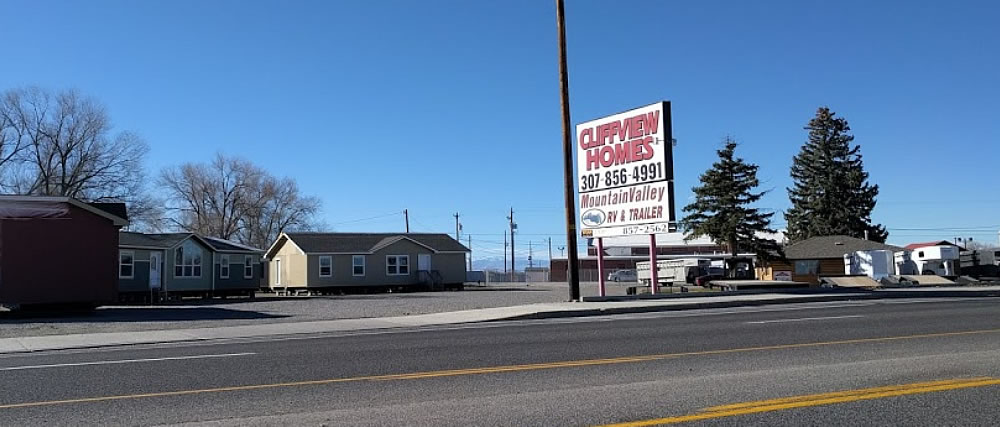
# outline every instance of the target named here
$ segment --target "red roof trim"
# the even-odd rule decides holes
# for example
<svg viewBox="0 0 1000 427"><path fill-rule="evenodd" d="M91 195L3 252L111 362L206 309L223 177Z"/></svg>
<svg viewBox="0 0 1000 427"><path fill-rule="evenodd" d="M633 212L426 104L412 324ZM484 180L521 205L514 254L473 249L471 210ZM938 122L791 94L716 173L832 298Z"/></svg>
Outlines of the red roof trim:
<svg viewBox="0 0 1000 427"><path fill-rule="evenodd" d="M951 242L944 240L939 241L925 242L913 243L905 246L904 248L908 250L913 250L925 247L936 246L959 246Z"/></svg>

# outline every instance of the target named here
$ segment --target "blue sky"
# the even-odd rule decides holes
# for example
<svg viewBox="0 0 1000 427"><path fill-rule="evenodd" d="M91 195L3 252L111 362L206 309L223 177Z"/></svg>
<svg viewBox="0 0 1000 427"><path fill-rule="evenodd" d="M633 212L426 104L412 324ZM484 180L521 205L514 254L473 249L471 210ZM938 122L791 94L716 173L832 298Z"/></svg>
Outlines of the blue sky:
<svg viewBox="0 0 1000 427"><path fill-rule="evenodd" d="M479 255L500 255L507 210L513 205L522 234L518 244L552 238L556 248L564 243L555 19L553 1L470 2L466 1L104 1L70 2L0 0L0 40L4 40L0 89L29 85L55 89L76 88L105 102L118 128L140 132L152 147L147 169L154 175L164 166L209 159L215 152L241 155L279 175L295 177L304 191L324 200L323 219L336 230L402 230L402 209L410 209L413 230L454 232L453 212L458 211ZM874 219L888 226L894 243L962 236L996 242L1000 198L995 187L995 163L1000 156L999 8L994 2L646 1L567 1L571 114L575 123L665 99L673 102L678 213L726 134L740 140L742 156L759 164L764 188L773 190L759 205L779 211L787 208L788 168L806 136L802 128L820 104L828 106L850 121L873 181L882 187Z"/></svg>

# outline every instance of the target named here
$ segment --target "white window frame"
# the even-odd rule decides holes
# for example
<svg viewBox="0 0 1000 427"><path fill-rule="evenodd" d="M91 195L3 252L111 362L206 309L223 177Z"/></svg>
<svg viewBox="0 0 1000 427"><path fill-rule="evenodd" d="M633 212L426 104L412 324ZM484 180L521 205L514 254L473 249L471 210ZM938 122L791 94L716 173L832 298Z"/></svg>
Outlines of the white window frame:
<svg viewBox="0 0 1000 427"><path fill-rule="evenodd" d="M409 255L386 255L386 276L409 276ZM391 258L394 259L394 263L390 265L389 259ZM395 268L395 272L390 272L390 267ZM406 267L406 273L402 272L402 267ZM405 264L399 261L406 260Z"/></svg>
<svg viewBox="0 0 1000 427"><path fill-rule="evenodd" d="M124 279L133 279L135 272L135 256L134 251L119 251L119 278ZM123 276L121 273L122 267L125 265L129 265L131 268L131 274L127 276ZM128 254L132 262L129 264L124 264L122 261L122 256Z"/></svg>
<svg viewBox="0 0 1000 427"><path fill-rule="evenodd" d="M222 254L220 257L220 278L224 279L228 279L230 276L230 256L227 254Z"/></svg>
<svg viewBox="0 0 1000 427"><path fill-rule="evenodd" d="M319 277L333 277L333 257L329 255L319 256ZM329 270L328 274L323 274L323 259L329 260Z"/></svg>
<svg viewBox="0 0 1000 427"><path fill-rule="evenodd" d="M190 240L187 240L174 250L174 266L173 277L180 279L199 279L202 277L203 263L204 265L203 252L199 246ZM190 264L186 263L187 260L183 250L184 246L188 245L189 242L191 247L197 250L190 258ZM184 275L184 268L191 267L191 275ZM177 263L177 257L178 253L181 254L181 262ZM181 271L181 274L177 274L177 270L179 267ZM197 268L198 274L193 274ZM196 258L198 262L195 262Z"/></svg>
<svg viewBox="0 0 1000 427"><path fill-rule="evenodd" d="M244 278L249 279L253 278L253 255L246 255L244 258Z"/></svg>
<svg viewBox="0 0 1000 427"><path fill-rule="evenodd" d="M366 275L366 255L352 255L352 275L355 277L362 277ZM356 269L361 266L361 272L362 273L358 274ZM357 262L360 258L361 262L359 265Z"/></svg>

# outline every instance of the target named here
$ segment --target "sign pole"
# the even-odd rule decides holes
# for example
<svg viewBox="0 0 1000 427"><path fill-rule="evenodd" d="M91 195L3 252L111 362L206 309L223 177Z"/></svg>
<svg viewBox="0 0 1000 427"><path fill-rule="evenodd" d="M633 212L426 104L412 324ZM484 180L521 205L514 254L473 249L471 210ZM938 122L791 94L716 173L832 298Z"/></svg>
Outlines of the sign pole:
<svg viewBox="0 0 1000 427"><path fill-rule="evenodd" d="M604 255L603 238L598 237L597 240L597 264L599 289L599 297L606 297L606 290L604 262Z"/></svg>
<svg viewBox="0 0 1000 427"><path fill-rule="evenodd" d="M651 286L650 290L653 295L658 294L658 273L657 254L656 239L655 234L650 234L650 268Z"/></svg>
<svg viewBox="0 0 1000 427"><path fill-rule="evenodd" d="M562 117L564 184L564 190L568 260L568 270L567 279L569 287L569 297L571 301L580 301L580 292L578 270L579 263L578 259L575 196L575 182L573 170L573 149L569 103L566 40L565 31L564 0L556 0L558 41L560 94Z"/></svg>

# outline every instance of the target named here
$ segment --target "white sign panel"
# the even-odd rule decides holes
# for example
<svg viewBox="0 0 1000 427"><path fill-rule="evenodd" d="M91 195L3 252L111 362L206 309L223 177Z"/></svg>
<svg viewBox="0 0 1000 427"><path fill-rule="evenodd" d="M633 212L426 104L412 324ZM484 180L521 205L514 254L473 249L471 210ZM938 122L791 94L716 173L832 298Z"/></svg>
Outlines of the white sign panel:
<svg viewBox="0 0 1000 427"><path fill-rule="evenodd" d="M582 233L584 237L592 238L615 237L637 235L659 234L672 233L677 231L675 225L664 222L663 223L647 224L616 227L609 227L590 229L585 229Z"/></svg>
<svg viewBox="0 0 1000 427"><path fill-rule="evenodd" d="M669 102L661 102L577 125L577 186L580 196L579 213L582 235L599 237L619 235L659 233L674 221L673 200L672 138Z"/></svg>
<svg viewBox="0 0 1000 427"><path fill-rule="evenodd" d="M792 281L792 272L790 271L776 271L773 273L773 277L775 281Z"/></svg>

